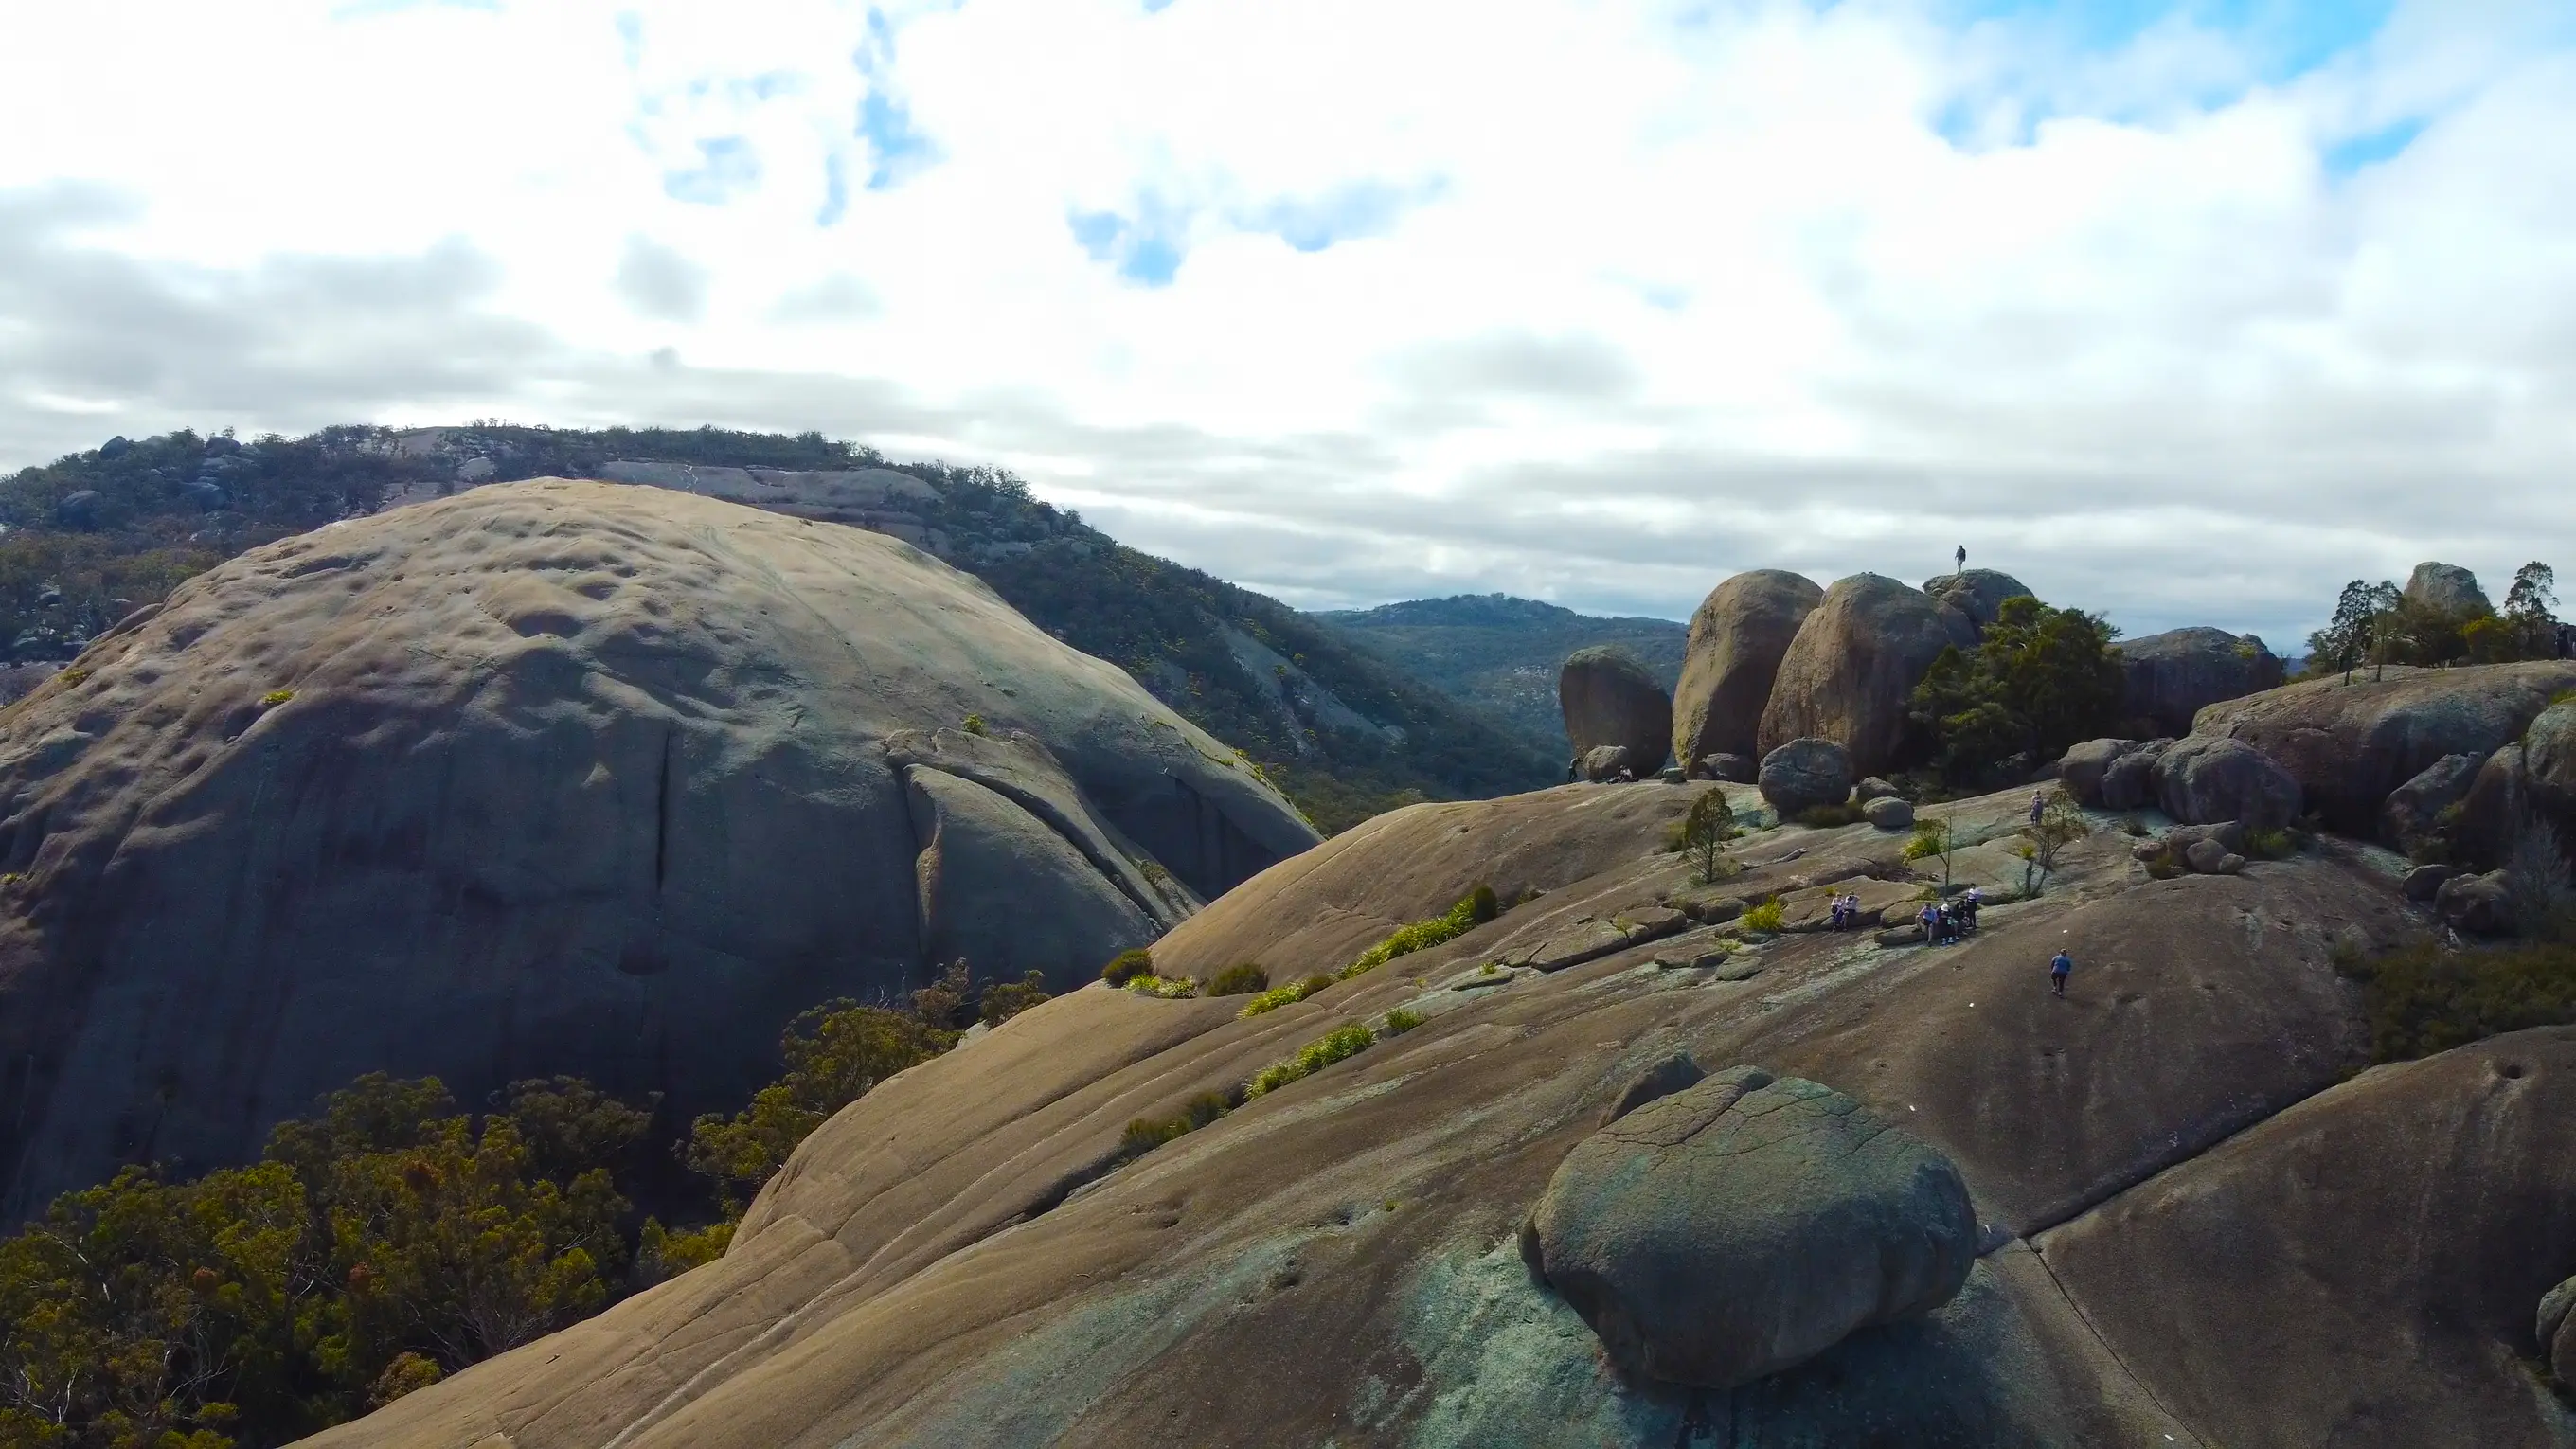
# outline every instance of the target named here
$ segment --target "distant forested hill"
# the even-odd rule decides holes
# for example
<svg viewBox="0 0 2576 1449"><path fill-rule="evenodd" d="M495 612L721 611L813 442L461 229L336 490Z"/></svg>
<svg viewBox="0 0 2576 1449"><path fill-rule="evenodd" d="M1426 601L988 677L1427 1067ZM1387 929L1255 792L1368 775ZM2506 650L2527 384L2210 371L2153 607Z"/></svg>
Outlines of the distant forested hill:
<svg viewBox="0 0 2576 1449"><path fill-rule="evenodd" d="M65 660L125 613L158 600L181 580L251 547L342 519L471 487L541 476L659 476L696 470L782 470L827 493L838 478L886 468L930 484L866 520L978 575L1034 622L1076 647L1122 666L1173 708L1260 764L1328 832L1414 799L1484 797L1549 784L1560 765L1539 741L1459 703L1341 631L1265 596L1132 549L1031 495L1021 481L999 470L889 461L872 449L809 433L792 436L711 429L556 429L480 424L409 430L338 426L303 438L172 435L108 444L0 479L0 645L11 663ZM684 467L611 469L619 463Z"/></svg>
<svg viewBox="0 0 2576 1449"><path fill-rule="evenodd" d="M1558 670L1569 653L1592 644L1616 644L1632 652L1670 690L1678 681L1687 635L1686 624L1654 618L1589 616L1542 602L1495 594L1403 602L1368 609L1317 614L1386 659L1400 663L1417 678L1508 723L1546 750L1559 769L1571 750L1563 731L1556 690Z"/></svg>

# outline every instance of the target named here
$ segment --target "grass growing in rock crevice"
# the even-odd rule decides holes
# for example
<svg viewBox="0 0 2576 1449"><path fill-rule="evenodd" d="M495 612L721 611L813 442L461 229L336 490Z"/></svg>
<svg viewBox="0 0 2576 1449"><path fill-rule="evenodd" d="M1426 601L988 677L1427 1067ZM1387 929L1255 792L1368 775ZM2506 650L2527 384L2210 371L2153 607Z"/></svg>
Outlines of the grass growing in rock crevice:
<svg viewBox="0 0 2576 1449"><path fill-rule="evenodd" d="M1352 979L1401 956L1440 945L1500 916L1503 904L1489 885L1479 884L1442 916L1404 925L1332 976L1319 975L1255 995L1238 1014L1246 1019L1301 1000L1339 981Z"/></svg>
<svg viewBox="0 0 2576 1449"><path fill-rule="evenodd" d="M2576 1023L2576 946L2562 941L2448 951L2427 943L2375 958L2338 960L2339 970L2362 983L2374 1062L2392 1062L2422 1057L2504 1033L2540 1026Z"/></svg>

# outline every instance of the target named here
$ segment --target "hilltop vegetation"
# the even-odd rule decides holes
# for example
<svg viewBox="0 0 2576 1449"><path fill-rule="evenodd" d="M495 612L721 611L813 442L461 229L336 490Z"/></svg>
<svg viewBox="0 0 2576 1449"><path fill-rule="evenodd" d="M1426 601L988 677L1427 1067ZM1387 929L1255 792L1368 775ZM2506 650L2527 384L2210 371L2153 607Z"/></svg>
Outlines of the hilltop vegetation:
<svg viewBox="0 0 2576 1449"><path fill-rule="evenodd" d="M1556 768L1548 748L1457 703L1332 629L1269 598L1126 547L1031 494L1022 481L1000 470L890 461L873 449L808 433L793 436L712 429L557 429L479 424L439 429L330 428L304 438L173 435L109 444L0 481L0 639L14 660L63 659L127 612L158 600L180 581L244 550L335 521L481 484L552 475L589 477L616 460L819 471L888 467L934 485L938 499L914 507L922 525L953 541L948 561L978 575L1040 627L1082 650L1121 665L1172 708L1258 763L1327 832L1412 800L1484 797L1547 784Z"/></svg>

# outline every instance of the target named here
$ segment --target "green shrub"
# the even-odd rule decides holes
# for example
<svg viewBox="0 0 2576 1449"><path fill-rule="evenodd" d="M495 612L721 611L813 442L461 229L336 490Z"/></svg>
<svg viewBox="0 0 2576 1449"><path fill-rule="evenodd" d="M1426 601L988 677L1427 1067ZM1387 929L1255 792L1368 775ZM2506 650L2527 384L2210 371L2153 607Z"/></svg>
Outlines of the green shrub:
<svg viewBox="0 0 2576 1449"><path fill-rule="evenodd" d="M1168 1118L1131 1120L1122 1134L1121 1153L1128 1156L1140 1155L1214 1122L1232 1110L1233 1104L1225 1094L1207 1093L1193 1098L1177 1113Z"/></svg>
<svg viewBox="0 0 2576 1449"><path fill-rule="evenodd" d="M2189 868L2181 852L2167 843L2153 853L2145 863L2147 872L2152 879L2161 880L2173 879L2188 873Z"/></svg>
<svg viewBox="0 0 2576 1449"><path fill-rule="evenodd" d="M1192 997L1198 993L1198 982L1186 979L1167 979L1151 975L1140 975L1129 978L1125 984L1126 989L1137 994L1162 999L1180 999Z"/></svg>
<svg viewBox="0 0 2576 1449"><path fill-rule="evenodd" d="M91 671L85 667L76 665L61 670L57 676L64 688L76 688L91 678Z"/></svg>
<svg viewBox="0 0 2576 1449"><path fill-rule="evenodd" d="M2340 959L2338 968L2363 982L2364 1009L2371 1030L2374 1060L2388 1062L2424 1056L2503 1033L2534 1027L2576 1022L2576 945L2552 943L2460 950L2421 945L2371 960Z"/></svg>
<svg viewBox="0 0 2576 1449"><path fill-rule="evenodd" d="M1022 1012L1051 999L1040 972L1031 969L1019 982L988 982L981 989L978 1005L978 1018L985 1026L997 1026Z"/></svg>
<svg viewBox="0 0 2576 1449"><path fill-rule="evenodd" d="M1136 976L1153 974L1154 967L1150 951L1144 948L1135 948L1122 953L1103 966L1100 977L1111 986L1122 986Z"/></svg>
<svg viewBox="0 0 2576 1449"><path fill-rule="evenodd" d="M2289 830L2279 828L2257 828L2246 831L2246 853L2253 858L2268 860L2288 860L2298 852L2298 842Z"/></svg>
<svg viewBox="0 0 2576 1449"><path fill-rule="evenodd" d="M1813 806L1799 812L1795 818L1797 823L1811 828L1828 829L1851 825L1865 819L1865 813L1859 806L1847 802L1839 804L1828 804Z"/></svg>
<svg viewBox="0 0 2576 1449"><path fill-rule="evenodd" d="M1748 908L1739 920L1744 931L1751 932L1778 934L1783 928L1784 911L1780 902L1776 899Z"/></svg>
<svg viewBox="0 0 2576 1449"><path fill-rule="evenodd" d="M987 723L979 713L969 713L962 722L962 730L971 735L982 737L989 734Z"/></svg>
<svg viewBox="0 0 2576 1449"><path fill-rule="evenodd" d="M1479 884L1444 916L1403 926L1340 971L1340 979L1351 979L1395 958L1442 944L1480 925L1498 918L1501 909L1499 899L1489 885Z"/></svg>
<svg viewBox="0 0 2576 1449"><path fill-rule="evenodd" d="M1292 1058L1272 1065L1256 1075L1247 1089L1247 1097L1256 1097L1278 1089L1355 1055L1373 1044L1376 1035L1364 1024L1350 1023L1305 1046Z"/></svg>
<svg viewBox="0 0 2576 1449"><path fill-rule="evenodd" d="M1387 1014L1384 1024L1384 1034L1390 1036L1403 1034L1421 1025L1425 1018L1418 1013L1404 1008L1396 1008Z"/></svg>
<svg viewBox="0 0 2576 1449"><path fill-rule="evenodd" d="M1263 992L1270 986L1266 971L1255 963L1241 963L1220 970L1201 983L1201 994L1210 997L1246 995Z"/></svg>
<svg viewBox="0 0 2576 1449"><path fill-rule="evenodd" d="M292 701L295 697L295 690L282 688L268 692L258 701L263 709L274 708Z"/></svg>

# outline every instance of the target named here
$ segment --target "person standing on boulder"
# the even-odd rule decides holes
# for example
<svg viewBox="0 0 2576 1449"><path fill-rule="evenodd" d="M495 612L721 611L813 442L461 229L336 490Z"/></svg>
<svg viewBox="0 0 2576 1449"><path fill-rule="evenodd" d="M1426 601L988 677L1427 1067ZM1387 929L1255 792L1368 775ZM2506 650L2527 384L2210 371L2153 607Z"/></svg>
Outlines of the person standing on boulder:
<svg viewBox="0 0 2576 1449"><path fill-rule="evenodd" d="M1963 574L1967 552L1963 543L1957 546L1955 557L1957 573Z"/></svg>
<svg viewBox="0 0 2576 1449"><path fill-rule="evenodd" d="M2059 997L2064 997L2067 982L2073 966L2072 957L2062 948L2053 958L2050 967L2050 973L2054 994Z"/></svg>

